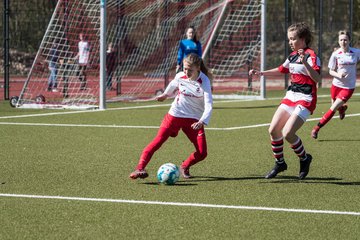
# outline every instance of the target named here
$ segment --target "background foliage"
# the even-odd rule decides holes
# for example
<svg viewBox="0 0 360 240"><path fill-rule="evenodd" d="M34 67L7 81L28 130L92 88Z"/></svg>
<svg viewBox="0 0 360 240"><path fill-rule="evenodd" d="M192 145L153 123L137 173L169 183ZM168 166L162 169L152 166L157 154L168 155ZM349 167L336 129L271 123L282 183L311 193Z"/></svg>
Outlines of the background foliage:
<svg viewBox="0 0 360 240"><path fill-rule="evenodd" d="M283 61L285 54L285 46L287 45L286 34L286 26L285 22L286 18L285 3L288 1L289 10L288 15L288 25L295 22L301 21L305 21L310 24L314 32L314 41L312 47L319 53L323 62L326 62L335 46L337 46L337 32L341 29L349 29L351 21L353 32L353 46L359 47L360 27L360 0L330 0L322 1L322 20L320 17L320 0L272 0L267 2L267 65L268 68L277 66ZM30 68L47 26L57 2L57 0L9 0L10 4L10 28L11 68L10 73L13 75L26 75ZM3 21L0 21L0 39L3 43ZM1 66L3 66L3 48L0 49ZM0 4L0 9L3 18L4 12L4 4ZM353 2L352 15L351 19L349 7L351 2ZM321 45L319 45L319 34L322 28ZM0 68L0 72L3 72L3 68Z"/></svg>

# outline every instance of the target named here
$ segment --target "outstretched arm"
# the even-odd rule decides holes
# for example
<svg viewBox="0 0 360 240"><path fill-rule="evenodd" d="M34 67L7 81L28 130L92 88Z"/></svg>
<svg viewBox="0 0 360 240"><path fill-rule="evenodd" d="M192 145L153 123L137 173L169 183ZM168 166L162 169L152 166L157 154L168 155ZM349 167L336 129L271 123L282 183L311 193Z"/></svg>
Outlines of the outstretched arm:
<svg viewBox="0 0 360 240"><path fill-rule="evenodd" d="M249 75L252 76L252 75L263 76L271 76L278 75L279 73L278 68L274 68L272 69L271 69L263 71L252 69L249 71Z"/></svg>

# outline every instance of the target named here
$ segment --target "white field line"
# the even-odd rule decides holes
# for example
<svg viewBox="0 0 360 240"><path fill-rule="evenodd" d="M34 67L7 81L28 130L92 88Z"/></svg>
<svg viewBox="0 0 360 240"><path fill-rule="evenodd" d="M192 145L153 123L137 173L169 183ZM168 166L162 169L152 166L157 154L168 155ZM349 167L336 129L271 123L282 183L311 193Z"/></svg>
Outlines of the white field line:
<svg viewBox="0 0 360 240"><path fill-rule="evenodd" d="M170 206L195 207L211 208L234 209L253 210L264 211L287 212L305 213L320 214L345 215L349 215L360 216L360 212L337 211L329 210L322 210L300 209L284 208L262 207L251 206L231 205L222 205L212 204L192 203L171 202L151 201L137 200L115 199L93 198L76 197L54 196L34 195L16 194L12 194L0 193L0 197L24 198L39 199L64 200L69 201L80 201L103 202L117 203L136 204L161 205Z"/></svg>
<svg viewBox="0 0 360 240"><path fill-rule="evenodd" d="M61 127L79 127L100 128L116 128L149 129L156 129L160 127L158 126L143 126L121 125L104 125L82 124L63 124L41 123L26 123L6 122L0 122L0 125L8 125L29 126L40 126ZM270 123L263 123L265 124L260 124L241 126L218 128L207 127L206 130L215 131L227 131L245 129L255 128L262 127L266 127L270 125ZM360 116L360 112L356 114L347 114L346 117L353 117ZM308 121L317 121L321 119L322 118L312 118L307 120ZM339 118L338 116L334 116L333 118Z"/></svg>
<svg viewBox="0 0 360 240"><path fill-rule="evenodd" d="M46 113L34 114L21 115L9 116L0 116L0 119L9 119L20 118L35 117L48 116L59 115L76 114L87 113L103 111L125 110L135 109L152 108L168 106L172 105L170 104L150 104L152 105L135 106L127 107L111 108L104 110L83 110L79 111L61 112ZM251 99L243 100L239 99L237 100L224 100L214 101L214 104L219 103L242 102L247 101L260 101L258 100L249 100ZM319 95L318 98L330 97L330 95ZM265 100L279 100L282 98L268 98ZM360 94L356 93L352 96L360 95Z"/></svg>

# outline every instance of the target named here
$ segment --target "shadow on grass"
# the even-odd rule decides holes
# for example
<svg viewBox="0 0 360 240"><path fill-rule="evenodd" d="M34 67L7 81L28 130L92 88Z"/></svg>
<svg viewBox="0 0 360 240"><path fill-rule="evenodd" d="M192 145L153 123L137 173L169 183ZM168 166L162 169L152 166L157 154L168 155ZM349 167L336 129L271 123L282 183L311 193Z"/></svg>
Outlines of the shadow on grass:
<svg viewBox="0 0 360 240"><path fill-rule="evenodd" d="M359 142L360 140L360 139L324 139L320 140L317 141L321 142Z"/></svg>
<svg viewBox="0 0 360 240"><path fill-rule="evenodd" d="M140 184L149 185L159 185L170 186L175 187L173 186L179 187L188 186L192 186L197 185L197 184L189 182L190 181L180 181L176 182L176 184L172 185L170 185L162 184L158 182L145 182Z"/></svg>
<svg viewBox="0 0 360 240"><path fill-rule="evenodd" d="M233 181L256 180L265 180L258 183L263 184L286 184L290 183L307 184L331 184L345 186L360 186L360 182L342 182L343 178L329 177L323 177L325 178L317 177L308 177L305 179L301 180L296 176L278 176L273 179L265 179L264 176L258 176L236 177L227 178L229 177L204 176L193 176L191 179L178 181L175 185L170 185L180 187L185 186L194 186L199 184L196 184L201 182L218 181ZM145 182L141 184L150 185L164 185L157 182Z"/></svg>
<svg viewBox="0 0 360 240"><path fill-rule="evenodd" d="M360 182L345 182L341 181L344 179L340 178L330 177L326 178L314 177L306 177L308 178L301 180L297 178L299 177L293 176L277 176L276 179L267 180L266 182L261 182L264 183L293 183L312 184L331 184L345 186L360 186Z"/></svg>

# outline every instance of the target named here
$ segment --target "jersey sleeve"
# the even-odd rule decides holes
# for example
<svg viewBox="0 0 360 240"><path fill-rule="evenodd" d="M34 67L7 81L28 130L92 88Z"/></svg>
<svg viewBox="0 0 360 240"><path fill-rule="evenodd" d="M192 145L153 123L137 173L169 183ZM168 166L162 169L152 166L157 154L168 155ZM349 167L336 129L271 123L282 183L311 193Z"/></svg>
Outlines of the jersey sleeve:
<svg viewBox="0 0 360 240"><path fill-rule="evenodd" d="M356 49L357 62L360 62L360 49Z"/></svg>
<svg viewBox="0 0 360 240"><path fill-rule="evenodd" d="M288 58L287 58L285 62L281 65L278 67L278 71L281 73L289 73L289 66L290 62Z"/></svg>
<svg viewBox="0 0 360 240"><path fill-rule="evenodd" d="M197 50L198 50L197 54L202 58L202 46L199 40L197 43Z"/></svg>
<svg viewBox="0 0 360 240"><path fill-rule="evenodd" d="M204 99L204 111L200 119L200 121L207 125L209 124L212 113L212 105L213 103L212 94L210 80L206 77L207 78L206 81L203 81Z"/></svg>
<svg viewBox="0 0 360 240"><path fill-rule="evenodd" d="M172 96L175 90L176 91L178 88L179 81L177 76L179 75L176 75L174 79L171 81L170 82L166 88L164 92L164 94L169 95L167 96Z"/></svg>
<svg viewBox="0 0 360 240"><path fill-rule="evenodd" d="M183 43L181 40L179 43L179 46L177 58L177 64L180 65L181 65L183 58L184 54L183 47Z"/></svg>
<svg viewBox="0 0 360 240"><path fill-rule="evenodd" d="M315 53L313 50L307 49L309 50L307 50L305 55L309 55L307 59L308 64L316 71L319 73L320 73L321 69L321 63L320 59Z"/></svg>
<svg viewBox="0 0 360 240"><path fill-rule="evenodd" d="M335 70L337 65L335 56L335 52L333 52L330 57L328 65L328 68L332 70Z"/></svg>

